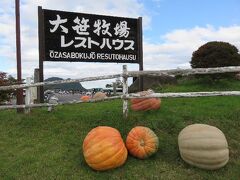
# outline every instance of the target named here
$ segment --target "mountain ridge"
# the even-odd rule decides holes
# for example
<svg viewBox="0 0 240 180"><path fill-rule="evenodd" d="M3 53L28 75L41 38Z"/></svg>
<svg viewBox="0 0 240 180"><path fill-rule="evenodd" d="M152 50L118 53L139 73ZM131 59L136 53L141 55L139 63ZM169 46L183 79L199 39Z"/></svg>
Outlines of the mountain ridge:
<svg viewBox="0 0 240 180"><path fill-rule="evenodd" d="M70 83L58 84L52 85L48 85L44 86L44 88L45 90L50 89L50 90L53 89L70 90L73 90L86 91L86 87L85 89L81 84L82 83L75 82ZM60 80L64 80L63 78L57 77L52 77L45 79L44 82L47 82ZM70 79L69 77L67 80Z"/></svg>

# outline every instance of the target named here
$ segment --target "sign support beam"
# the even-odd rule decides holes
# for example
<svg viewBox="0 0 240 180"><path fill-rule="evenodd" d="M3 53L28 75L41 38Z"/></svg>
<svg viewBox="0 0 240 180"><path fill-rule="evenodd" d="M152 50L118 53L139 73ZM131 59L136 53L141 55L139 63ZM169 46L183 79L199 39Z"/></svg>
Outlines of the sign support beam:
<svg viewBox="0 0 240 180"><path fill-rule="evenodd" d="M142 26L142 17L139 17L138 20L138 27L139 31L138 35L139 41L138 48L139 46L139 71L143 71L143 42L142 35L143 37ZM139 91L143 91L143 77L141 76L139 76Z"/></svg>

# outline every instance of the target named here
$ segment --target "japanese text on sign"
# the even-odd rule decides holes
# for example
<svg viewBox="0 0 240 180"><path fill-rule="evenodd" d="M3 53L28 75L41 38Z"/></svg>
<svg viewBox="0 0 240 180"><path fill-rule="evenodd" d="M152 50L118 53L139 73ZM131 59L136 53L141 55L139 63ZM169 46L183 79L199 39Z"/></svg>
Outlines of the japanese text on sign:
<svg viewBox="0 0 240 180"><path fill-rule="evenodd" d="M66 61L78 61L101 62L126 62L137 63L138 54L137 27L137 19L124 18L118 17L105 16L86 14L74 13L59 11L44 10L45 41L45 51L46 61L57 61L61 60Z"/></svg>

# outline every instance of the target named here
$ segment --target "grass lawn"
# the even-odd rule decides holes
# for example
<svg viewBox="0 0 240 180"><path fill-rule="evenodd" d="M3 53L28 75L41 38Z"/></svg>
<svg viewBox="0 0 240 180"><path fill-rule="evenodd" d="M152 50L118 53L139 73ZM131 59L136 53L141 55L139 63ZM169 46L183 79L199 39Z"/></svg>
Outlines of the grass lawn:
<svg viewBox="0 0 240 180"><path fill-rule="evenodd" d="M162 99L162 107L159 111L137 112L130 111L129 116L126 120L122 118L122 100L116 100L107 102L76 104L78 105L66 105L58 106L53 112L48 113L46 108L40 108L34 109L30 115L18 114L13 110L0 111L0 179L111 179L200 179L240 179L240 97L203 97L199 98L166 98ZM87 133L93 128L100 125L110 126L119 129L125 141L126 136L130 129L138 125L146 126L150 128L158 135L160 142L159 151L153 156L145 160L141 160L128 156L128 160L122 167L108 171L102 172L95 171L88 167L84 160L82 153L82 143ZM192 167L187 164L180 158L178 149L177 140L178 133L186 126L193 123L204 123L216 126L223 131L229 143L230 155L230 161L225 167L215 171L207 171ZM201 82L192 81L191 83L182 82L176 86L168 86L163 88L159 88L158 91L172 91L174 88L177 91L195 91L195 86L199 86L201 90L205 90L204 83L200 87ZM219 90L232 87L232 90L240 90L240 82L224 81L212 88L209 84L210 89Z"/></svg>

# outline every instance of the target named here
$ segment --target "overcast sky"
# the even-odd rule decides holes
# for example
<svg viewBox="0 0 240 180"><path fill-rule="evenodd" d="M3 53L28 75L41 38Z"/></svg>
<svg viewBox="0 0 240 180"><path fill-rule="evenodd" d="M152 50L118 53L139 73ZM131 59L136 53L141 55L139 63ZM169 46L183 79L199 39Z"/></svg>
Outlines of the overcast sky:
<svg viewBox="0 0 240 180"><path fill-rule="evenodd" d="M190 68L189 61L191 60L192 52L196 50L202 45L209 41L225 41L234 45L240 50L240 0L203 0L199 1L189 0L123 0L119 1L115 0L21 0L20 12L21 20L22 60L22 68L23 78L29 76L33 76L34 69L38 67L38 30L37 7L41 6L44 8L49 9L98 14L119 16L135 18L139 17L143 17L143 32L144 70L154 70L178 68ZM3 71L16 77L15 16L15 0L0 0L0 71ZM66 62L44 62L44 74L45 78L52 77L71 78L73 79L83 77L100 75L117 73L121 72L123 64L105 63L88 63L76 62L72 63ZM115 80L99 81L86 83L82 83L86 88L97 87L102 87ZM133 70L138 70L138 64L128 65L128 69Z"/></svg>

